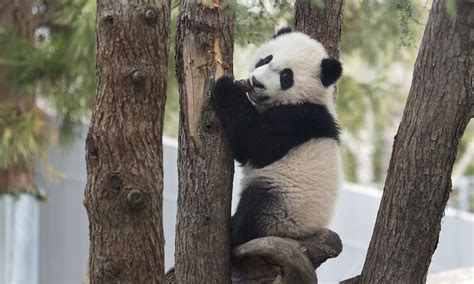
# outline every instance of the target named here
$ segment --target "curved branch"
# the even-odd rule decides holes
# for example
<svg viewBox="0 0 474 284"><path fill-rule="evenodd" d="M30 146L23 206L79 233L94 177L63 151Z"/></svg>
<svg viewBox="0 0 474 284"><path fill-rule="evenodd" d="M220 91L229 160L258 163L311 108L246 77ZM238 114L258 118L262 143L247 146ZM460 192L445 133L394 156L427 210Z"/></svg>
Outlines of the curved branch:
<svg viewBox="0 0 474 284"><path fill-rule="evenodd" d="M259 258L263 258L265 262L263 266L278 266L283 270L275 277L280 279L279 283L316 283L316 275L313 267L310 261L303 252L303 247L295 240L276 237L266 237L264 238L256 239L246 243L238 247L234 250L234 255L239 261L241 266L245 266L258 267L254 264ZM248 270L244 269L245 273L233 273L233 283L235 274L239 279L242 275L244 280L248 280ZM273 274L274 269L266 269ZM266 270L264 269L258 269L259 273ZM253 277L249 279L255 280Z"/></svg>
<svg viewBox="0 0 474 284"><path fill-rule="evenodd" d="M269 283L291 284L292 283L317 283L317 279L315 269L328 259L338 256L342 250L342 243L338 235L333 231L326 229L320 229L310 236L299 240L271 236L252 240L235 248L233 252L232 269L232 283L244 283L248 284ZM177 284L174 267L166 273L165 280L166 284Z"/></svg>
<svg viewBox="0 0 474 284"><path fill-rule="evenodd" d="M299 240L300 244L306 249L305 253L312 263L314 268L317 268L328 259L337 257L341 253L343 249L343 245L340 238L338 234L328 229L320 229L312 235L306 238Z"/></svg>
<svg viewBox="0 0 474 284"><path fill-rule="evenodd" d="M337 234L327 229L320 229L312 236L299 240L276 237L266 237L253 240L235 248L233 254L233 270L232 279L233 283L260 283L264 282L277 283L316 283L317 281L315 270L322 263L328 259L338 256L342 250L342 242Z"/></svg>

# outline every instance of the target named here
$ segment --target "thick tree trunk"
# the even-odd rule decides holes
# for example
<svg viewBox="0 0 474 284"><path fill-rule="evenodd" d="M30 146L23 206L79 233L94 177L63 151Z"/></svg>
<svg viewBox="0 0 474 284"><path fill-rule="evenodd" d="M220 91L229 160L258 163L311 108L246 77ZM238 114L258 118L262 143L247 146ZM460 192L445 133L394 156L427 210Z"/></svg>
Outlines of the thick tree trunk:
<svg viewBox="0 0 474 284"><path fill-rule="evenodd" d="M412 85L402 120L396 138L383 195L374 231L363 270L360 279L360 283L422 283L425 279L432 255L437 246L441 221L451 188L451 173L459 141L472 114L474 98L472 82L473 74L473 61L474 3L460 2L457 17L453 19L446 15L444 0L435 0L432 6L416 63Z"/></svg>
<svg viewBox="0 0 474 284"><path fill-rule="evenodd" d="M176 235L176 283L230 283L230 218L233 172L233 158L219 122L212 109L209 96L210 89L217 78L224 74L232 74L233 41L234 15L230 7L226 7L231 1L225 3L215 0L210 5L208 1L190 1L182 0L178 26L176 53L177 73L180 95L179 168L179 190Z"/></svg>
<svg viewBox="0 0 474 284"><path fill-rule="evenodd" d="M344 0L324 1L325 5L324 8L319 8L314 4L312 4L313 0L296 0L295 5L295 13L294 21L296 30L303 32L309 35L313 38L321 42L325 46L328 51L329 55L335 58L339 58L343 15Z"/></svg>
<svg viewBox="0 0 474 284"><path fill-rule="evenodd" d="M0 0L0 28L6 28L11 30L20 35L26 36L32 43L35 23L31 12L34 2L31 0ZM0 193L17 193L22 192L35 193L36 189L34 185L33 170L33 160L26 163L12 162L5 166L0 166ZM29 98L21 98L13 96L6 80L7 67L0 64L0 105L6 107L10 110L14 111L21 116L32 110L34 106L33 99ZM2 43L0 40L0 59L2 56ZM0 129L0 137L3 137L4 129Z"/></svg>
<svg viewBox="0 0 474 284"><path fill-rule="evenodd" d="M169 49L170 21L170 1L99 0L97 4L97 61L96 65L97 87L93 117L86 142L87 180L84 203L88 213L90 222L90 248L89 271L91 283L164 283L164 247L162 220L162 200L163 180L162 157L162 131L167 75L167 57Z"/></svg>

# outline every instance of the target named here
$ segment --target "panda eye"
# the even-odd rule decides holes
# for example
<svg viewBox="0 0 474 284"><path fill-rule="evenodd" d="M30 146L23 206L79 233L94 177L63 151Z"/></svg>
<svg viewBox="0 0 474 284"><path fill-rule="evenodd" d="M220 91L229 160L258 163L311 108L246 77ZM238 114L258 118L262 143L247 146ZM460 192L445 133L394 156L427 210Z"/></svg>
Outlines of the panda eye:
<svg viewBox="0 0 474 284"><path fill-rule="evenodd" d="M259 60L255 66L255 68L257 68L261 66L265 65L271 62L273 58L273 57L274 56L270 55L264 58Z"/></svg>
<svg viewBox="0 0 474 284"><path fill-rule="evenodd" d="M280 72L280 81L281 89L284 90L288 89L293 86L294 82L293 77L293 72L291 69L287 68Z"/></svg>

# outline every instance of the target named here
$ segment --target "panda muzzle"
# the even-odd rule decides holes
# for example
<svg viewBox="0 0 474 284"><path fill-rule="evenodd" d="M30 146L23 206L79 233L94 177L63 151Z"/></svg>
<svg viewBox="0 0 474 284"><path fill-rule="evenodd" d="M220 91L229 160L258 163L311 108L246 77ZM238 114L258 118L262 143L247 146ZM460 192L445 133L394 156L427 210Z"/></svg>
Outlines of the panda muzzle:
<svg viewBox="0 0 474 284"><path fill-rule="evenodd" d="M252 76L251 83L251 84L254 88L261 89L266 89L264 85L259 81L257 80L255 76Z"/></svg>

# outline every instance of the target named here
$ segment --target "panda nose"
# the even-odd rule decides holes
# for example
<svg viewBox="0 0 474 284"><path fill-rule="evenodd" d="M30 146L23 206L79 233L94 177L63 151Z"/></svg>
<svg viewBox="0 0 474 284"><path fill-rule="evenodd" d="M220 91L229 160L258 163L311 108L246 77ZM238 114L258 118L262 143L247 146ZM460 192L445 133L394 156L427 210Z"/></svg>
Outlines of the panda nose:
<svg viewBox="0 0 474 284"><path fill-rule="evenodd" d="M265 87L262 83L257 80L255 76L252 76L252 84L254 88L265 89Z"/></svg>

